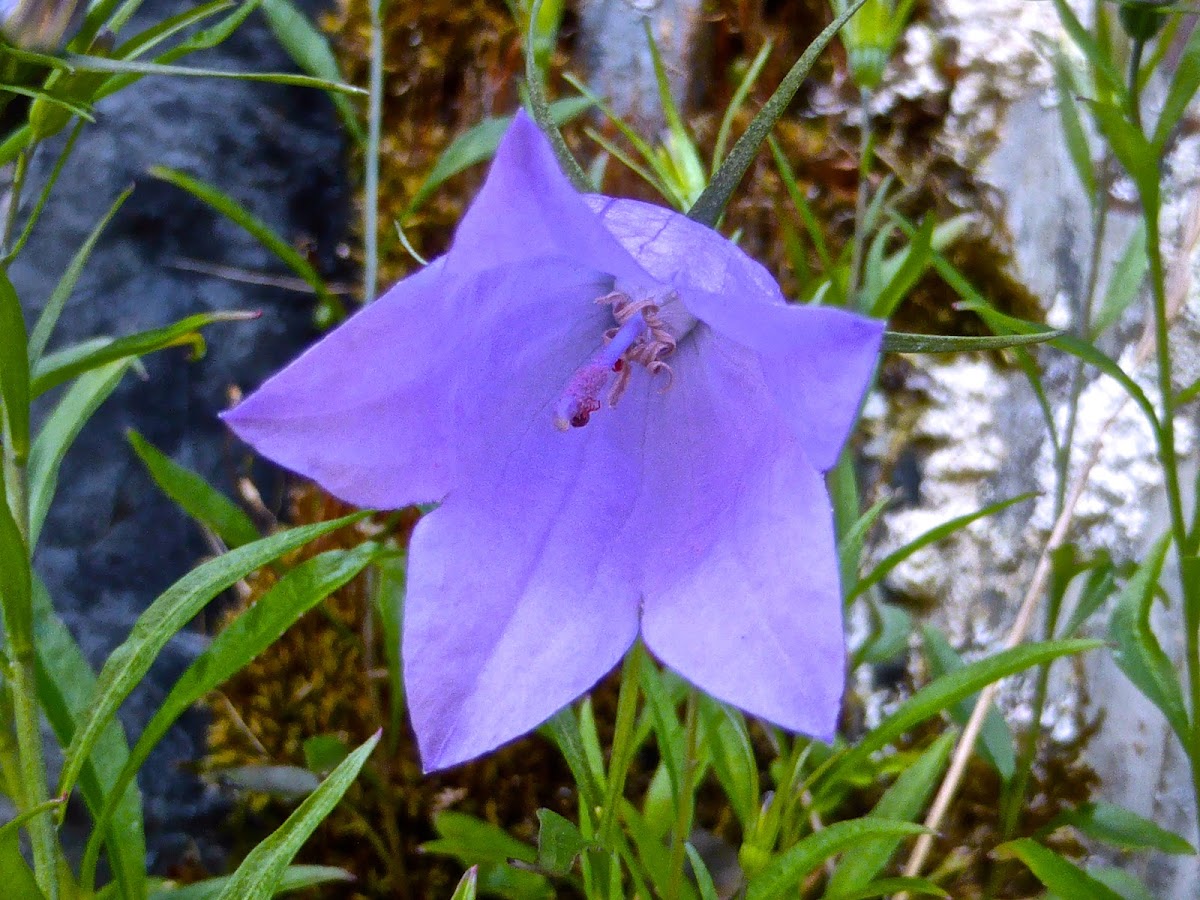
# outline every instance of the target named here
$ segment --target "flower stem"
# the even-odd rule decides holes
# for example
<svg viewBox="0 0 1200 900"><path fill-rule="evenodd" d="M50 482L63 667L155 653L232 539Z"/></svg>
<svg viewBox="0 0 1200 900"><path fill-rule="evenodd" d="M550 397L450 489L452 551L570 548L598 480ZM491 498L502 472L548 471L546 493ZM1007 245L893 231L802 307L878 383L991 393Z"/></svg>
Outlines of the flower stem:
<svg viewBox="0 0 1200 900"><path fill-rule="evenodd" d="M679 793L676 799L676 819L668 869L670 879L667 888L667 900L678 900L682 896L687 842L690 836L693 816L694 782L697 763L698 728L698 694L695 688L690 688L686 702L685 721L685 752Z"/></svg>
<svg viewBox="0 0 1200 900"><path fill-rule="evenodd" d="M860 103L862 119L858 173L859 179L856 199L855 224L852 242L852 252L846 298L847 302L853 302L859 285L866 237L864 228L870 197L870 186L869 177L872 166L874 145L870 105L870 92L864 88L860 90Z"/></svg>
<svg viewBox="0 0 1200 900"><path fill-rule="evenodd" d="M368 134L364 178L364 272L363 303L370 303L375 299L378 289L378 210L383 81L383 55L382 0L368 0L370 32L370 55L368 97Z"/></svg>

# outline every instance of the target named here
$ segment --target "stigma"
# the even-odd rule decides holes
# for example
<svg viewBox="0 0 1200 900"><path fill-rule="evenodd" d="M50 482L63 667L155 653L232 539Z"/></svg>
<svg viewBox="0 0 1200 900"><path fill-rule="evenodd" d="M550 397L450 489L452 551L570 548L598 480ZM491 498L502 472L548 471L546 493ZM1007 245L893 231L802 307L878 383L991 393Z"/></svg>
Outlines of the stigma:
<svg viewBox="0 0 1200 900"><path fill-rule="evenodd" d="M668 388L674 375L664 359L676 348L676 338L661 318L659 304L652 300L634 301L620 291L597 298L597 303L610 305L617 325L606 332L604 345L586 362L574 372L559 397L554 410L554 425L562 431L585 426L602 405L601 397L606 396L609 407L615 407L629 381L633 364L640 364L652 375L665 373ZM678 305L678 298L673 294L666 298Z"/></svg>

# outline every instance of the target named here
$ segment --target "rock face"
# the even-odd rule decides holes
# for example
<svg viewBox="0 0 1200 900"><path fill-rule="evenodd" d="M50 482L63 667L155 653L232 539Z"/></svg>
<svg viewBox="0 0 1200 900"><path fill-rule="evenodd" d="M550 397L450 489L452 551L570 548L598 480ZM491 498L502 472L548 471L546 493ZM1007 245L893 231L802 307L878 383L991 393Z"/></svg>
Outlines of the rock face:
<svg viewBox="0 0 1200 900"><path fill-rule="evenodd" d="M190 364L182 351L168 351L146 360L147 380L130 376L93 418L65 460L58 494L36 554L36 565L58 609L96 668L127 634L134 620L153 598L209 552L196 526L157 491L123 438L124 429L134 427L164 451L228 491L240 452L233 449L215 414L225 406L228 385L254 386L313 337L311 298L302 293L251 285L178 268L180 260L195 260L269 274L282 274L282 265L242 230L181 191L146 175L151 165L174 167L218 186L272 226L286 240L313 246L317 267L329 275L337 265L335 250L347 231L349 199L341 133L327 97L311 90L225 80L149 78L100 104L96 125L86 128L29 245L10 272L31 323L76 250L122 188L136 182L136 189L101 240L62 319L52 347L101 334L115 335L163 325L203 310L262 310L259 320L210 328L208 355ZM182 766L204 754L202 720L195 712L171 732L148 762L141 778L152 867L161 872L196 847L210 864L218 853L212 838L218 799ZM203 622L172 640L148 678L121 710L126 730L135 737L174 681L203 645ZM186 64L231 70L279 71L294 68L257 13L226 44ZM130 33L192 6L184 0L148 0L129 29ZM53 164L59 141L38 156L41 175Z"/></svg>

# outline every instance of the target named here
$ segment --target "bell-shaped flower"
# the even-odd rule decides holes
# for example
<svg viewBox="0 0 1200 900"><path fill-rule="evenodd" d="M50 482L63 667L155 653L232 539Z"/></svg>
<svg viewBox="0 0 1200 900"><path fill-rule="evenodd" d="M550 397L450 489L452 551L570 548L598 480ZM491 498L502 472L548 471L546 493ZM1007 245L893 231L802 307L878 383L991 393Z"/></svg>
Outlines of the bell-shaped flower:
<svg viewBox="0 0 1200 900"><path fill-rule="evenodd" d="M780 726L828 740L835 731L845 676L842 606L830 504L821 473L833 465L853 423L878 355L883 323L835 309L787 304L769 273L721 235L672 211L642 202L577 194L560 171L545 136L519 112L447 253L405 280L318 343L224 416L232 429L264 455L357 505L385 508L437 501L412 534L402 644L406 695L424 766L433 771L474 758L532 729L594 685L640 636L660 661L711 695Z"/></svg>

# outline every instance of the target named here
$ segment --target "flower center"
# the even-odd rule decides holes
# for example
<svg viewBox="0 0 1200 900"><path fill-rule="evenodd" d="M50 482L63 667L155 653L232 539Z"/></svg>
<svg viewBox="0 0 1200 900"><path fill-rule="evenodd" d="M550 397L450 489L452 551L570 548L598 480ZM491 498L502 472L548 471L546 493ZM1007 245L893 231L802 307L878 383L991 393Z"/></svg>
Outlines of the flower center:
<svg viewBox="0 0 1200 900"><path fill-rule="evenodd" d="M584 426L601 406L600 396L606 392L608 405L614 408L629 383L633 364L640 364L651 375L665 373L667 379L664 389L669 388L674 374L664 358L672 353L678 340L693 322L674 292L660 298L634 300L619 290L595 300L611 307L616 326L607 330L604 336L606 343L586 362L574 372L559 398L554 411L556 427L563 431ZM676 306L681 311L672 316Z"/></svg>

